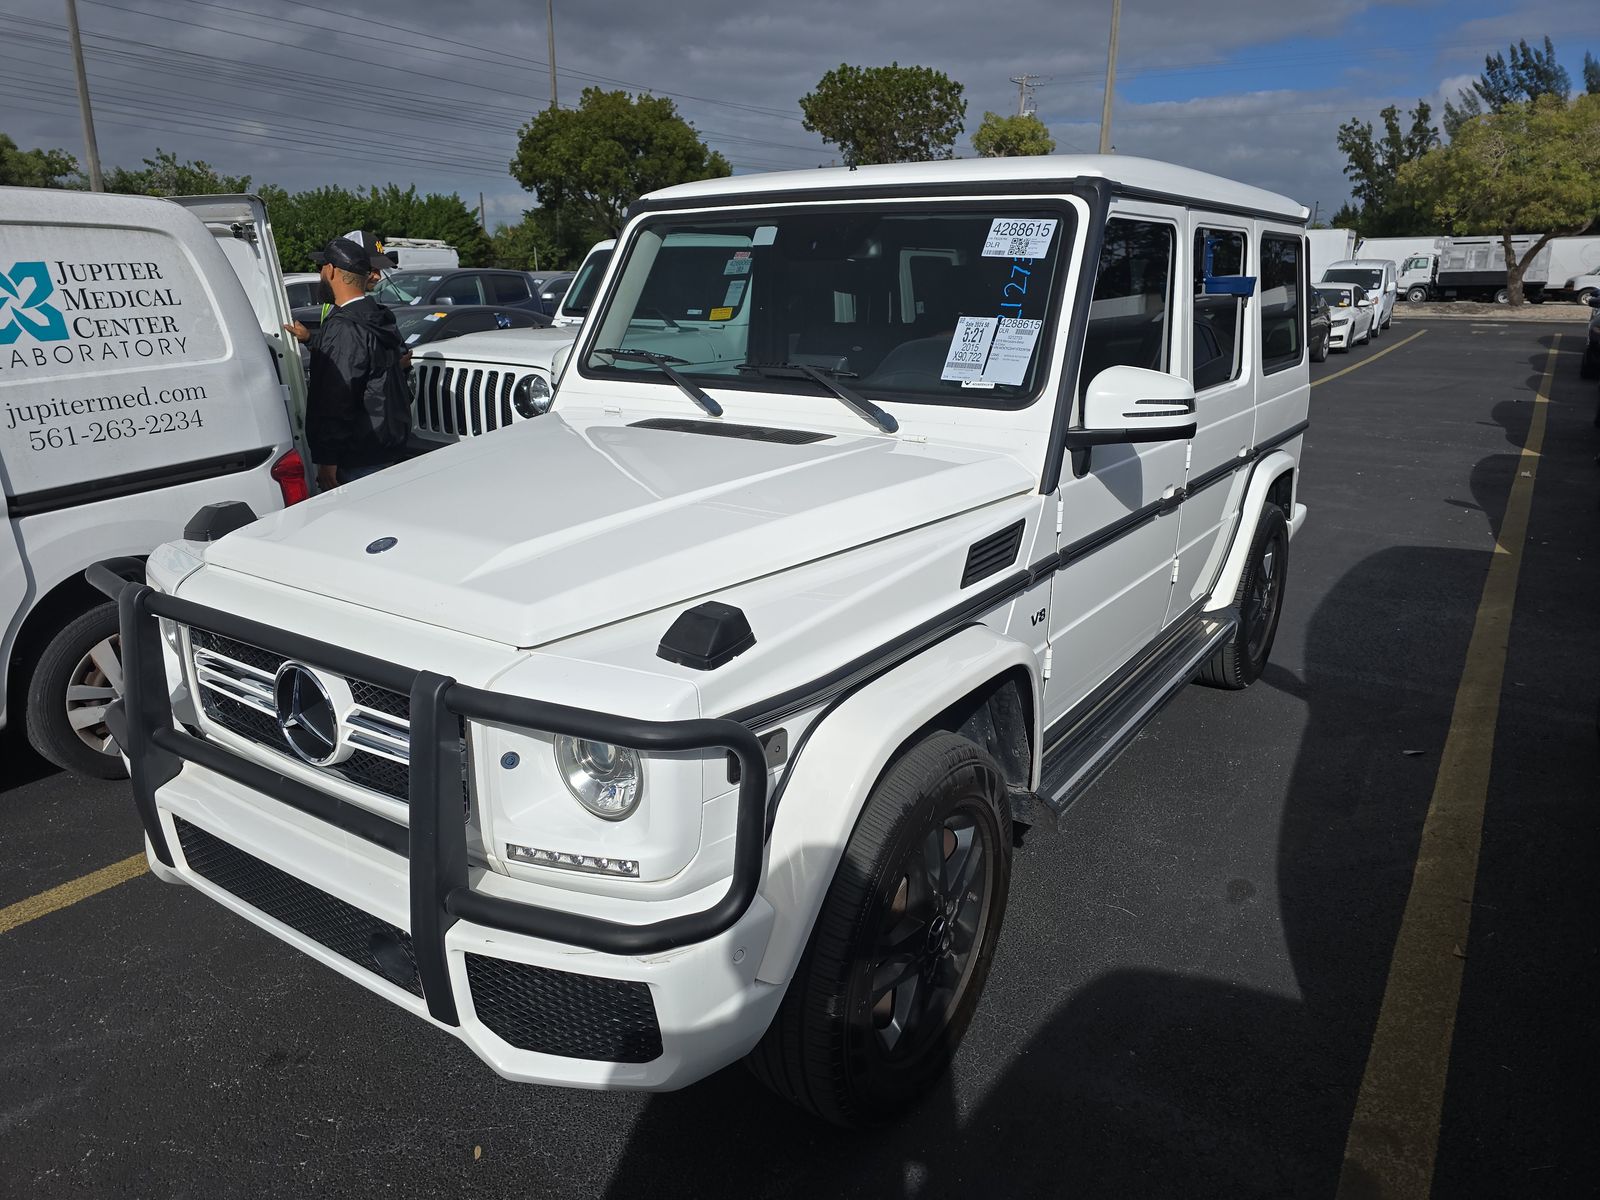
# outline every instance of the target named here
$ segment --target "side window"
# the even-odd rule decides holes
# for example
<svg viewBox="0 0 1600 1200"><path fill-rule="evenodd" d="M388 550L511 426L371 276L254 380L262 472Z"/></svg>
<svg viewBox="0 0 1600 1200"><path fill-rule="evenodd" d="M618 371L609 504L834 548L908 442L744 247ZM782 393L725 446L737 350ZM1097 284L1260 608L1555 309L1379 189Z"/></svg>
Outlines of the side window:
<svg viewBox="0 0 1600 1200"><path fill-rule="evenodd" d="M1238 379L1242 373L1242 317L1245 301L1241 297L1203 294L1207 248L1211 253L1211 275L1216 276L1246 275L1246 237L1242 231L1197 227L1194 237L1193 263L1194 325L1193 366L1193 386L1197 392Z"/></svg>
<svg viewBox="0 0 1600 1200"><path fill-rule="evenodd" d="M1304 345L1304 326L1302 270L1302 240L1295 236L1268 233L1262 236L1259 292L1261 309L1261 357L1263 372L1270 373L1285 369L1300 362Z"/></svg>
<svg viewBox="0 0 1600 1200"><path fill-rule="evenodd" d="M518 304L528 300L530 293L526 278L518 275L496 275L488 278L491 285L491 302L503 304Z"/></svg>
<svg viewBox="0 0 1600 1200"><path fill-rule="evenodd" d="M462 274L451 277L443 282L433 298L433 303L466 304L484 303L479 276L472 274Z"/></svg>
<svg viewBox="0 0 1600 1200"><path fill-rule="evenodd" d="M1170 322L1175 232L1169 224L1114 217L1107 222L1087 328L1079 387L1081 396L1095 376L1110 366L1127 365L1162 371L1169 370Z"/></svg>

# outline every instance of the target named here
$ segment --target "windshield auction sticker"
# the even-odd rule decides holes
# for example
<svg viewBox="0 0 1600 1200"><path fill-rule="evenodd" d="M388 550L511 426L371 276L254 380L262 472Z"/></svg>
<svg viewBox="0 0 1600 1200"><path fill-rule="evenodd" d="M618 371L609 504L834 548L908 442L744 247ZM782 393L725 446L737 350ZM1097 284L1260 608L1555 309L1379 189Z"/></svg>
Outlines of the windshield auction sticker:
<svg viewBox="0 0 1600 1200"><path fill-rule="evenodd" d="M943 381L977 381L983 376L983 372L1000 318L961 316L958 321L940 377Z"/></svg>
<svg viewBox="0 0 1600 1200"><path fill-rule="evenodd" d="M1048 254L1058 223L1057 219L1033 219L997 218L992 221L990 230L982 249L982 257L1041 258Z"/></svg>
<svg viewBox="0 0 1600 1200"><path fill-rule="evenodd" d="M1042 329L1042 320L1032 319L1000 318L981 377L984 381L1013 386L1020 386L1024 380Z"/></svg>

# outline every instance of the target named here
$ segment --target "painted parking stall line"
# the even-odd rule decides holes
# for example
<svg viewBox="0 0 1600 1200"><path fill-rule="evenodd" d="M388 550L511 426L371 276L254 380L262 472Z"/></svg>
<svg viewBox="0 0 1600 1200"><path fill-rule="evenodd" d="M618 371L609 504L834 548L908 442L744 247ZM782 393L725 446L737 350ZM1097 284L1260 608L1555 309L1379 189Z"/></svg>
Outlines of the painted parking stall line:
<svg viewBox="0 0 1600 1200"><path fill-rule="evenodd" d="M1547 357L1526 438L1483 589L1425 823L1382 1002L1348 1135L1338 1193L1341 1200L1380 1195L1387 1200L1427 1200L1431 1192L1453 1035L1462 982L1499 707L1515 599L1560 342L1559 334Z"/></svg>
<svg viewBox="0 0 1600 1200"><path fill-rule="evenodd" d="M0 936L30 922L70 906L147 873L149 867L143 852L125 859L0 909Z"/></svg>
<svg viewBox="0 0 1600 1200"><path fill-rule="evenodd" d="M1314 388L1360 369L1394 352L1424 336L1428 331L1424 329L1416 332L1394 344L1336 372L1312 381L1311 386Z"/></svg>

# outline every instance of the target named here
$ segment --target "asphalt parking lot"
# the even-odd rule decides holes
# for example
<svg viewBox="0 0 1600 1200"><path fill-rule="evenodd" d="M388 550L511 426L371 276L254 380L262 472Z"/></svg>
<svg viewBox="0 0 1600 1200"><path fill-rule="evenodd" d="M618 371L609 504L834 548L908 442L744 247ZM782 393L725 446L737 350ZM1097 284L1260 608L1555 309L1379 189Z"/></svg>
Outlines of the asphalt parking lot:
<svg viewBox="0 0 1600 1200"><path fill-rule="evenodd" d="M1435 1197L1591 1195L1596 1065L1597 697L1600 687L1600 475L1595 385L1576 378L1583 325L1409 321L1317 368L1301 492L1311 517L1293 547L1285 612L1268 674L1244 694L1188 688L1052 833L1032 833L1017 858L1010 909L988 991L950 1079L901 1125L847 1136L800 1119L736 1067L679 1094L649 1096L544 1090L503 1083L464 1048L186 890L136 876L39 916L13 906L129 858L141 844L125 785L74 781L33 760L13 728L0 737L0 1195L29 1196L1158 1196L1299 1197L1428 1194L1426 1172L1413 1190L1380 1190L1371 1162L1436 1153ZM1444 958L1416 954L1461 931Z"/></svg>

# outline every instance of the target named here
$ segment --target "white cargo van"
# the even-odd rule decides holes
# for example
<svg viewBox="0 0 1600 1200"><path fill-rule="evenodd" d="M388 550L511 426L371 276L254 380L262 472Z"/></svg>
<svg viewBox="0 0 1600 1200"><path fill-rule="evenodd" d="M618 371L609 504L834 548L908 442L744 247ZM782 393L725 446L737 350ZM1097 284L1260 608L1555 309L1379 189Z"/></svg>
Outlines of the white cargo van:
<svg viewBox="0 0 1600 1200"><path fill-rule="evenodd" d="M116 609L84 581L83 569L107 556L140 558L183 532L196 511L217 500L242 501L259 515L306 496L306 475L293 441L291 415L303 412L303 384L296 357L288 370L279 322L287 319L287 300L264 208L254 197L228 196L179 200L0 187L0 487L6 500L7 530L0 542L0 663L7 685L0 697L0 724L25 718L29 740L41 754L64 768L107 778L124 770L105 725L104 712L122 684Z"/></svg>
<svg viewBox="0 0 1600 1200"><path fill-rule="evenodd" d="M439 239L401 238L385 238L380 244L380 248L394 263L397 269L457 269L460 265L458 252L455 247Z"/></svg>

